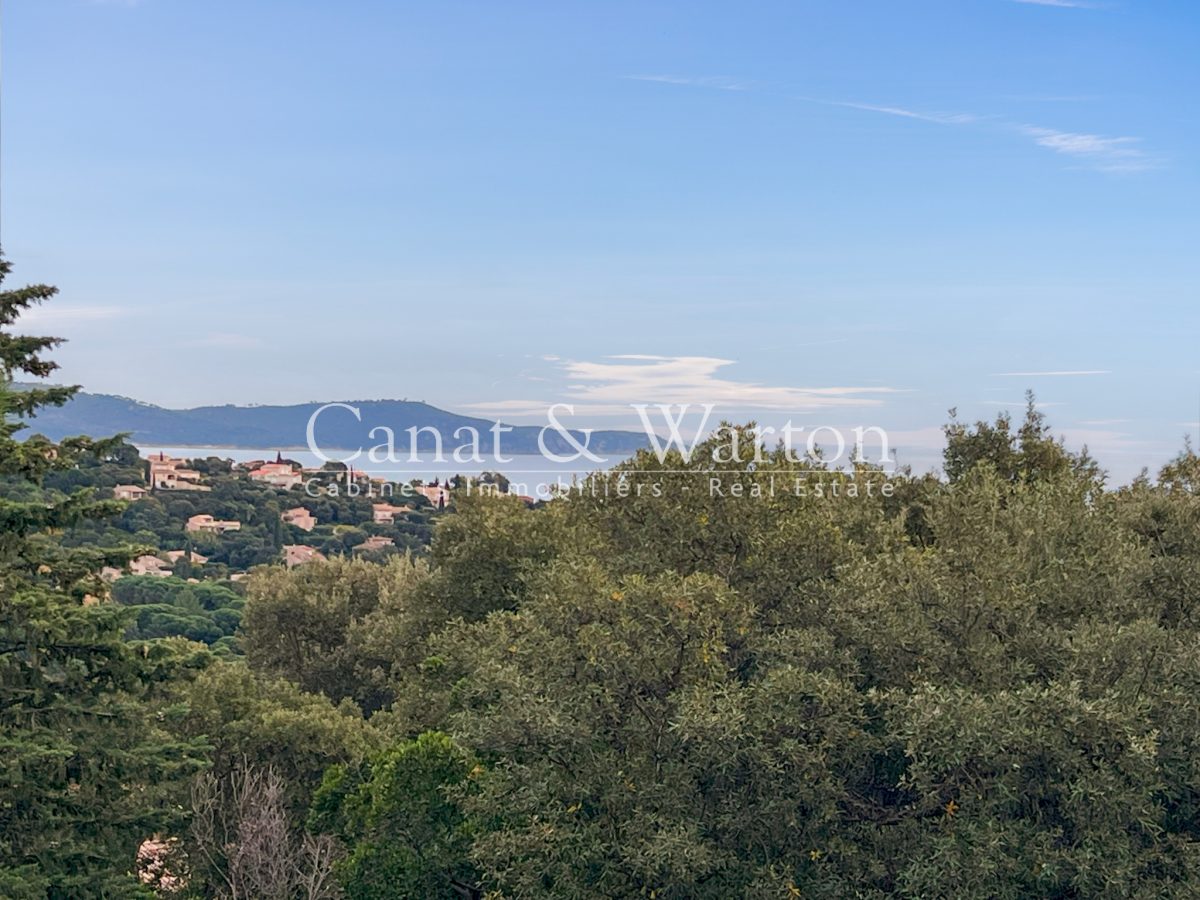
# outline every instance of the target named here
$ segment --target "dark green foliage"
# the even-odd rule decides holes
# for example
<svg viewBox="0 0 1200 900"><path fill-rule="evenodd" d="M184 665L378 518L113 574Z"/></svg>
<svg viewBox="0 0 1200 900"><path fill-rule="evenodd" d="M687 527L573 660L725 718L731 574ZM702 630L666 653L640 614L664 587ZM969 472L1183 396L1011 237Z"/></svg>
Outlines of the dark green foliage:
<svg viewBox="0 0 1200 900"><path fill-rule="evenodd" d="M71 551L48 539L52 533L114 514L121 505L97 499L91 490L46 490L42 485L51 476L106 457L121 465L118 443L70 437L56 445L37 437L16 441L22 422L44 406L62 404L73 392L67 388L10 389L15 374L45 377L55 369L41 354L58 343L55 339L16 336L7 331L24 308L54 296L54 288L36 286L0 293L0 453L0 474L6 489L0 503L0 792L0 890L5 896L65 898L131 896L139 889L132 873L139 842L176 822L186 776L197 768L195 746L172 738L155 709L161 706L161 685L174 674L177 657L172 648L128 645L121 638L128 622L123 611L113 605L84 603L85 594L100 589L95 573L101 565L120 558L120 552L89 548ZM9 273L9 263L0 260L0 280Z"/></svg>
<svg viewBox="0 0 1200 900"><path fill-rule="evenodd" d="M177 636L209 645L222 651L232 647L232 640L240 624L244 599L238 592L215 583L203 582L192 584L177 578L134 576L120 579L112 585L112 598L118 603L133 607L134 618L126 635L127 639L140 640Z"/></svg>
<svg viewBox="0 0 1200 900"><path fill-rule="evenodd" d="M476 875L466 860L470 839L467 821L455 798L483 768L446 735L431 732L376 755L357 769L341 766L330 768L314 798L309 828L338 835L353 851L337 865L337 874L348 895L361 900L388 900L395 897L448 898L477 896Z"/></svg>
<svg viewBox="0 0 1200 900"><path fill-rule="evenodd" d="M691 466L644 455L597 482L656 481L666 498L597 490L530 512L499 498L460 504L434 540L432 573L376 624L391 632L395 705L372 720L408 736L435 727L483 763L478 773L441 791L468 841L440 844L495 897L1026 897L1186 897L1199 878L1200 693L1196 597L1200 595L1199 513L1190 452L1163 471L1158 488L1145 481L1111 493L1089 459L1066 452L1033 410L1015 435L1005 421L953 431L946 460L954 480L913 479L887 498L861 491L879 472L834 473L775 454L723 480L750 487L800 478L838 486L839 499L765 490L757 500L706 489L715 437ZM352 896L377 896L369 877L382 871L414 872L421 862L403 849L408 817L375 831L363 826L374 769L329 772L310 821L341 834L350 854L340 871Z"/></svg>
<svg viewBox="0 0 1200 900"><path fill-rule="evenodd" d="M283 778L295 810L302 814L326 767L333 763L356 763L377 746L379 738L351 703L335 706L325 697L303 692L290 683L251 672L239 661L215 663L181 688L186 710L177 727L183 736L205 739L210 744L209 759L213 775L222 779L243 765L270 766Z"/></svg>
<svg viewBox="0 0 1200 900"><path fill-rule="evenodd" d="M973 429L954 420L944 428L947 444L944 454L945 473L951 481L956 481L981 462L990 464L1001 477L1009 481L1032 481L1072 472L1094 478L1099 475L1098 467L1085 451L1078 455L1069 453L1051 432L1042 413L1038 410L1033 393L1028 392L1025 419L1014 433L1011 418L1008 413L1000 414L994 423L978 421Z"/></svg>

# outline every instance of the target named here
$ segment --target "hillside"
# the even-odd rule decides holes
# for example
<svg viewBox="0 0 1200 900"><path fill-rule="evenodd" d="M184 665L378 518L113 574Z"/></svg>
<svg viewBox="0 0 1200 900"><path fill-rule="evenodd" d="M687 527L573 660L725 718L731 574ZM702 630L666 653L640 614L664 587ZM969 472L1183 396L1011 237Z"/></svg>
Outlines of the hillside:
<svg viewBox="0 0 1200 900"><path fill-rule="evenodd" d="M320 402L283 406L212 406L187 409L170 409L114 395L81 392L62 408L41 410L29 429L55 440L74 435L128 433L132 442L143 445L186 446L214 446L269 449L306 446L306 429L310 416L324 404ZM332 409L319 416L316 437L322 449L370 448L383 439L368 436L373 427L388 427L394 432L397 451L407 451L407 429L432 427L442 435L447 456L459 444L453 436L458 428L471 427L480 433L482 455L490 455L493 421L460 415L421 402L396 400L346 401L361 411L361 423L349 411ZM588 445L599 454L629 454L648 445L645 436L637 432L595 431ZM537 454L540 426L512 426L512 432L502 432L501 447L504 454ZM573 451L560 436L548 430L545 444L554 453L569 453ZM433 436L423 432L417 449L426 454L434 449Z"/></svg>

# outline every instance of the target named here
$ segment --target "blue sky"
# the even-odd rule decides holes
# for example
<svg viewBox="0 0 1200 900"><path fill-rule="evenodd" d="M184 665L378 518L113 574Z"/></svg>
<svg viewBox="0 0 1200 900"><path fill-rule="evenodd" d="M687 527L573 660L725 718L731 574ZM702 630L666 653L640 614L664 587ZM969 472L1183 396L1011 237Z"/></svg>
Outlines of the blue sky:
<svg viewBox="0 0 1200 900"><path fill-rule="evenodd" d="M1200 414L1197 89L1200 6L1181 0L788 0L784 2L225 2L218 0L8 0L4 19L3 242L19 279L56 282L64 296L33 319L39 328L71 338L60 354L67 380L165 405L404 397L526 422L549 400L574 401L588 420L608 426L625 403L717 400L736 418L887 426L908 462L932 459L947 407L973 419L1019 404L1029 386L1072 442L1086 441L1118 477L1172 454Z"/></svg>

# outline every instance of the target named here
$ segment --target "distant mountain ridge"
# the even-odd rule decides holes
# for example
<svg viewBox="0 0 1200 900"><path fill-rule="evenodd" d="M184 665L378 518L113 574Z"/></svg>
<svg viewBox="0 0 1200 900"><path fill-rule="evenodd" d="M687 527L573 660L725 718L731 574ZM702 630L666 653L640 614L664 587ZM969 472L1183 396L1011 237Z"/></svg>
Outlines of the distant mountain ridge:
<svg viewBox="0 0 1200 900"><path fill-rule="evenodd" d="M81 434L101 436L127 432L135 444L180 447L204 446L270 450L305 447L309 418L326 403L314 402L292 405L237 406L233 405L170 409L116 395L81 392L61 408L45 408L28 423L26 434L41 433L54 440ZM493 449L493 420L463 416L421 402L402 400L341 401L361 412L361 422L348 410L332 407L319 415L314 435L322 450L368 449L385 441L385 431L370 437L371 428L386 427L392 431L397 452L409 452L409 428L433 428L442 437L444 453L448 458L455 448L470 441L469 432L455 438L457 429L471 427L479 433L480 454L489 459ZM597 454L630 454L649 445L643 433L613 430L593 430L588 447ZM506 426L499 439L502 454L539 454L538 440L542 426ZM550 429L545 434L546 449L559 455L576 452L561 435ZM425 430L419 434L417 450L422 453L433 453L437 439ZM574 438L583 444L584 434L572 429Z"/></svg>

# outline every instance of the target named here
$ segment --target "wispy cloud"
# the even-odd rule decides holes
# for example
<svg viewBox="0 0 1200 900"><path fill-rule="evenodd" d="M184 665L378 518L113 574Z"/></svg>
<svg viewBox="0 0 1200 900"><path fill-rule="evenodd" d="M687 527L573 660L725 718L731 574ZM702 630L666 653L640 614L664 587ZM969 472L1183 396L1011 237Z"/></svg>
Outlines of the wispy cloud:
<svg viewBox="0 0 1200 900"><path fill-rule="evenodd" d="M857 110L946 126L992 126L1000 130L1019 134L1034 141L1037 146L1074 159L1089 169L1111 173L1137 173L1161 167L1161 160L1152 156L1141 147L1141 139L1133 136L1111 136L1062 130L973 113L932 111L897 105L793 95L793 99L805 102ZM750 83L723 77L647 76L625 76L633 80L712 89L738 91L752 90L754 86ZM1077 6L1073 0L1016 0L1022 2Z"/></svg>
<svg viewBox="0 0 1200 900"><path fill-rule="evenodd" d="M1126 136L1114 137L1092 134L1061 131L1038 126L1020 125L1018 130L1035 141L1037 145L1086 162L1093 168L1113 172L1136 172L1158 167L1157 161L1151 158L1139 147L1140 139Z"/></svg>
<svg viewBox="0 0 1200 900"><path fill-rule="evenodd" d="M33 307L23 313L20 320L21 324L49 324L54 325L107 320L127 315L129 310L118 306L76 306L56 304L44 307Z"/></svg>
<svg viewBox="0 0 1200 900"><path fill-rule="evenodd" d="M1074 158L1093 170L1114 173L1134 173L1159 168L1161 162L1148 154L1141 146L1141 138L1129 136L1110 136L1066 131L1034 125L998 122L1001 127L1010 128L1034 141L1037 146ZM976 125L996 120L991 117L968 113L927 112L896 106L843 101L831 101L802 98L810 101L943 125Z"/></svg>
<svg viewBox="0 0 1200 900"><path fill-rule="evenodd" d="M809 101L832 106L855 109L939 124L952 125L963 125L979 122L981 117L972 114L920 111L897 106L879 105L858 102L825 100L814 98L801 98Z"/></svg>
<svg viewBox="0 0 1200 900"><path fill-rule="evenodd" d="M562 396L549 400L509 400L473 404L473 409L483 412L517 415L543 415L550 401L574 403L577 412L598 415L630 414L631 403L713 405L719 411L738 412L752 410L799 412L808 410L879 405L881 395L899 392L897 388L852 386L777 386L722 377L721 371L736 364L733 360L694 356L617 355L594 361L561 360L555 363L568 383Z"/></svg>
<svg viewBox="0 0 1200 900"><path fill-rule="evenodd" d="M1146 171L1160 167L1160 161L1147 154L1141 146L1141 138L1129 136L1110 136L1066 131L1028 124L999 123L1001 127L1010 128L1034 141L1037 146L1071 157L1094 170L1113 173L1133 173ZM802 98L813 102L883 114L943 125L976 125L995 120L991 117L968 113L927 112L893 105L882 105L845 101L832 101Z"/></svg>
<svg viewBox="0 0 1200 900"><path fill-rule="evenodd" d="M993 373L993 377L1065 377L1094 376L1111 374L1110 370L1049 370L1047 371L1032 371L1010 372Z"/></svg>
<svg viewBox="0 0 1200 900"><path fill-rule="evenodd" d="M720 76L704 77L688 77L668 75L633 75L625 77L629 80L659 83L673 85L706 88L729 91L742 91L749 90L753 83Z"/></svg>

